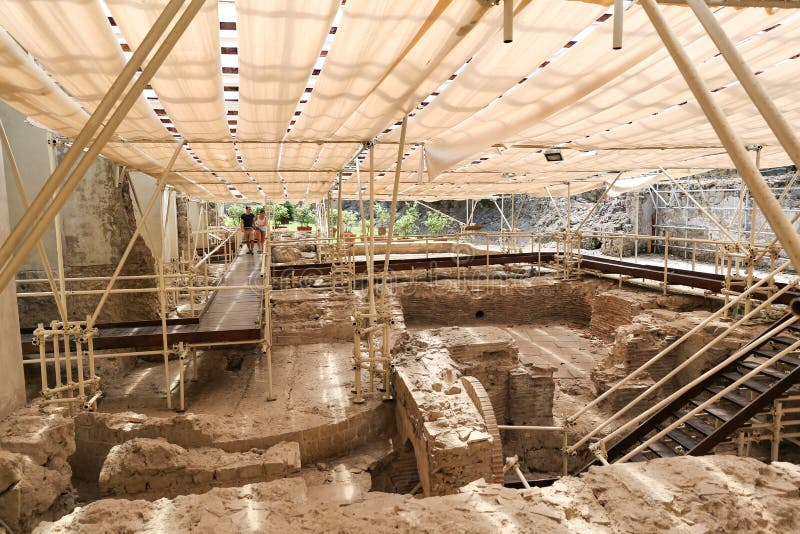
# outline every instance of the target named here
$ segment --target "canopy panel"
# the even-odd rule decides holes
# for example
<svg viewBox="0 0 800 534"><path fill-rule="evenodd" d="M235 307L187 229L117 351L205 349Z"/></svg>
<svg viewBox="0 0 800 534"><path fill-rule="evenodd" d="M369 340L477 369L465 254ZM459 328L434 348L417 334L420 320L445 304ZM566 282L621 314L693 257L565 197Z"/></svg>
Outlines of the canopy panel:
<svg viewBox="0 0 800 534"><path fill-rule="evenodd" d="M185 144L167 182L194 197L227 201L236 199L314 201L330 192L341 170L344 197L357 198L356 162L364 192L372 171L379 199L391 196L402 118L408 122L402 161L400 199L473 199L504 192L540 195L576 193L607 184L618 175L654 177L662 166L675 176L733 165L640 6L632 2L625 10L623 49L611 50L613 11L606 1L516 0L514 8L514 41L502 42L502 8L485 1L295 0L208 0L103 151L104 156L157 177L179 143ZM7 0L0 4L0 98L42 126L68 138L76 137L168 0ZM800 106L793 83L800 73L797 49L800 25L799 10L717 7L713 13L789 122L800 121ZM761 167L792 164L689 8L662 4L661 9L745 143L761 146ZM549 163L542 152L559 147L564 160ZM374 169L369 169L368 144L374 142Z"/></svg>

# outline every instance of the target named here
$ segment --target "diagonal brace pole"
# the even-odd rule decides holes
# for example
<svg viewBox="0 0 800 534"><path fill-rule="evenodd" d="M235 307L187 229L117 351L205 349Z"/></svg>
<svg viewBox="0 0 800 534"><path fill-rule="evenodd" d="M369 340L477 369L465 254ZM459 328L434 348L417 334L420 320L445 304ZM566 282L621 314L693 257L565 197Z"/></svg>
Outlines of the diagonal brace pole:
<svg viewBox="0 0 800 534"><path fill-rule="evenodd" d="M763 213L790 259L797 269L800 264L800 237L793 226L783 212L780 205L755 164L748 155L746 147L717 102L713 99L707 85L700 75L699 71L667 22L655 0L641 0L641 4L697 101L737 169Z"/></svg>
<svg viewBox="0 0 800 534"><path fill-rule="evenodd" d="M73 145L32 202L29 210L23 217L0 248L0 256L3 262L0 267L0 289L4 288L11 280L25 258L77 186L148 84L195 16L203 6L205 0L192 0L134 82L104 125L103 121L110 111L114 107L136 73L139 67L165 31L183 1L172 0L159 17L121 73L77 137Z"/></svg>

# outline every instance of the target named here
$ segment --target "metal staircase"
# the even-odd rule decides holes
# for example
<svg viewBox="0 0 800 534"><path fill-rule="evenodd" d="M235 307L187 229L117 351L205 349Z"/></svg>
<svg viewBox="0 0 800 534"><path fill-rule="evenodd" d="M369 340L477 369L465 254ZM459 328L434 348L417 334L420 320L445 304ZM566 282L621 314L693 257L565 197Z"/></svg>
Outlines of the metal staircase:
<svg viewBox="0 0 800 534"><path fill-rule="evenodd" d="M758 413L769 408L772 402L800 380L800 324L793 322L753 346L733 362L691 387L644 421L607 450L607 462L612 463L622 460L638 461L682 455L702 455L710 452L719 444ZM791 319L790 313L770 326L757 339ZM687 417L688 412L698 409L697 413ZM641 450L631 455L637 448Z"/></svg>

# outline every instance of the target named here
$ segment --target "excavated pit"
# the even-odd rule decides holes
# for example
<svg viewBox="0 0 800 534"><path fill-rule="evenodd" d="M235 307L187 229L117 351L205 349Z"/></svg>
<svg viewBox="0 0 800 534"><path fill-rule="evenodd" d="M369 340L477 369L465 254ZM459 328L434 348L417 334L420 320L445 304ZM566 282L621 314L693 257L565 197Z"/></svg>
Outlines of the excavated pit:
<svg viewBox="0 0 800 534"><path fill-rule="evenodd" d="M449 495L478 478L502 484L504 458L517 455L528 478L544 478L561 473L561 434L498 429L498 425L555 426L708 315L711 304L700 298L670 296L595 279L565 281L544 276L524 279L415 282L393 284L389 298L393 318L394 402L382 402L380 392L367 393L365 404L353 404L352 325L349 316L354 305L365 301L363 290L348 295L310 288L273 291L273 372L275 401L265 403L266 362L258 346L200 351L196 368L187 368L185 415L166 409L163 361L129 358L102 362L105 395L97 413L83 413L73 418L76 451L69 459L75 500L82 505L104 497L154 500L291 477L302 477L310 494L349 505L371 492ZM571 442L714 336L721 324L713 323L662 365L593 410L569 432ZM702 366L725 356L748 335L744 332L711 353ZM583 465L590 459L587 452L569 458L570 470ZM173 402L177 401L177 365L171 365Z"/></svg>

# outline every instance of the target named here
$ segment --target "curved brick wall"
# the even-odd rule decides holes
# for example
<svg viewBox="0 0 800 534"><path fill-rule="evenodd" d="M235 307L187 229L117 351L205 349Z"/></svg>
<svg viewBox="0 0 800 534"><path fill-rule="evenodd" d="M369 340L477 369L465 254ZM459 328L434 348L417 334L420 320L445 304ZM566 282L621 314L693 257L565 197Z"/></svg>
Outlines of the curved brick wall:
<svg viewBox="0 0 800 534"><path fill-rule="evenodd" d="M471 376L461 377L461 381L468 395L472 400L479 412L483 417L487 428L487 432L491 435L493 440L492 449L492 468L493 482L498 483L503 483L504 479L503 469L504 463L502 444L500 435L490 398L484 387L477 378Z"/></svg>

